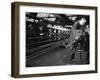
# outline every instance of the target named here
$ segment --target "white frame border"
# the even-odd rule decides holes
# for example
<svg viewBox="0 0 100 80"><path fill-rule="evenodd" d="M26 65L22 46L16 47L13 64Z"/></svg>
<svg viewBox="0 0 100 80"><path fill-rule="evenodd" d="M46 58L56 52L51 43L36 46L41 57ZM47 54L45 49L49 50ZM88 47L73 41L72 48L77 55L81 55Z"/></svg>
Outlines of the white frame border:
<svg viewBox="0 0 100 80"><path fill-rule="evenodd" d="M20 38L19 43L20 41L19 45L20 43L19 48L19 61L20 59L19 66L20 64L19 69L20 69L19 72L20 70L19 74L33 74L48 73L63 72L71 72L80 71L84 71L95 70L95 10L81 9L65 8L59 8L45 7L29 6L20 6L19 9L20 10L19 13L20 11L19 15L20 13L19 20L20 21L19 28L20 31L19 40ZM58 13L69 14L73 14L71 13L77 14L90 15L90 64L88 65L73 65L69 66L71 65L67 66L69 65L65 66L53 66L51 67L52 66L48 67L35 67L29 68L31 67L27 68L24 66L26 66L25 63L25 51L26 53L25 48L26 50L25 45L26 45L25 42L25 28L26 30L25 25L25 12L39 12L54 13Z"/></svg>

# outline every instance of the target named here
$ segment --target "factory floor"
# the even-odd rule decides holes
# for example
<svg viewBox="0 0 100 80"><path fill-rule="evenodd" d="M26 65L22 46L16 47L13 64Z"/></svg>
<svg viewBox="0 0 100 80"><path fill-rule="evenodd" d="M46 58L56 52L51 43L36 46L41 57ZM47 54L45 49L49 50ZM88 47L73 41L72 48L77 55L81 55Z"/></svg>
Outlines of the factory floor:
<svg viewBox="0 0 100 80"><path fill-rule="evenodd" d="M82 64L86 64L87 62L86 61L86 57L87 55L84 51L81 56L80 53L77 53L75 57L77 58L74 60L71 59L72 51L72 46L70 46L66 48L64 47L60 47L52 49L52 50L45 53L35 58L32 58L26 62L26 67L30 67L43 66L54 66L69 65ZM80 58L80 57L83 58L83 62Z"/></svg>

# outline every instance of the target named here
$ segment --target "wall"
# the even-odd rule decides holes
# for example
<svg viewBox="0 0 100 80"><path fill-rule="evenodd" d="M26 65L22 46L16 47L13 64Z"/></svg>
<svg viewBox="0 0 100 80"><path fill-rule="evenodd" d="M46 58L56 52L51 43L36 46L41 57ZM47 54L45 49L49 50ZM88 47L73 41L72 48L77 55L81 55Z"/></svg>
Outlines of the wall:
<svg viewBox="0 0 100 80"><path fill-rule="evenodd" d="M0 65L1 63L0 68L0 80L17 80L17 79L10 77L10 72L11 62L10 58L11 60L11 2L16 1L14 0L1 0L0 5ZM88 74L72 75L56 76L50 77L46 77L32 78L28 78L24 79L26 78L18 79L19 80L100 80L100 68L99 69L99 73L95 74ZM81 5L98 6L99 10L100 8L100 0L15 0L18 1L24 1L44 3L48 3L63 4L72 4ZM100 61L100 54L98 54L98 59L99 57L98 62L98 67L100 67L99 61ZM99 18L98 23L100 20L100 16L97 17ZM100 27L98 27L98 33L99 35L99 29ZM98 41L100 41L100 37L98 37ZM100 10L99 13L97 14L100 14ZM99 24L98 26L100 25L100 22ZM98 53L100 52L100 49L99 51ZM100 44L99 42L98 44L99 44ZM100 45L99 45L97 46L100 46Z"/></svg>

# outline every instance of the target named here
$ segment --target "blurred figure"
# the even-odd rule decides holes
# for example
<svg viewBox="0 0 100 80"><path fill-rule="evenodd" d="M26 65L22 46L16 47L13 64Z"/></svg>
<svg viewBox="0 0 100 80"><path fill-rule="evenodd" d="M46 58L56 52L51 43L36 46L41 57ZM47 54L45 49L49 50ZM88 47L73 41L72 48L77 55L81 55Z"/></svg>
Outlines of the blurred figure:
<svg viewBox="0 0 100 80"><path fill-rule="evenodd" d="M83 29L81 33L79 33L79 34L75 39L72 45L73 47L72 48L73 54L72 52L71 60L75 59L75 54L77 50L81 50L87 53L86 55L87 63L89 63L89 36L88 32L87 32L84 30Z"/></svg>

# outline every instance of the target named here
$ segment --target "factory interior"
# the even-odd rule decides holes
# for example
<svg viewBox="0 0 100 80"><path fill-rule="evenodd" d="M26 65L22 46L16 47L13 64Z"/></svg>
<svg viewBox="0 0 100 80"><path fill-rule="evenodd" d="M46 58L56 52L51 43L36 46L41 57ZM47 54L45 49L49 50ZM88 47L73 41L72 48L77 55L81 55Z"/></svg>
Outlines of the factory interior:
<svg viewBox="0 0 100 80"><path fill-rule="evenodd" d="M25 16L26 16L25 22L26 24L26 60L26 67L30 67L45 66L53 66L70 65L78 65L89 64L89 44L90 26L89 15L70 14L66 14L52 13L46 13L40 12L36 13L30 12L26 12Z"/></svg>

